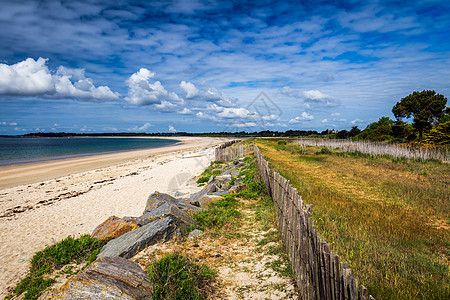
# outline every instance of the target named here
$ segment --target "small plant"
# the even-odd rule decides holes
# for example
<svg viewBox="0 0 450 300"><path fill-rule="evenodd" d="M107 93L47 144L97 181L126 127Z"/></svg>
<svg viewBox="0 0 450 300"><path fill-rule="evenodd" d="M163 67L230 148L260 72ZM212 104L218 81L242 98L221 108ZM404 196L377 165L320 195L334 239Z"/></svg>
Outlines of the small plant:
<svg viewBox="0 0 450 300"><path fill-rule="evenodd" d="M200 177L197 181L197 184L201 184L209 181L210 176L204 176Z"/></svg>
<svg viewBox="0 0 450 300"><path fill-rule="evenodd" d="M328 147L322 147L321 150L315 153L316 155L325 154L332 154L332 151L329 150Z"/></svg>
<svg viewBox="0 0 450 300"><path fill-rule="evenodd" d="M429 172L426 170L422 170L422 171L418 173L418 175L422 175L425 176L429 175Z"/></svg>
<svg viewBox="0 0 450 300"><path fill-rule="evenodd" d="M202 230L209 229L221 229L224 225L229 224L231 225L239 223L242 216L240 212L236 209L240 202L236 198L236 194L229 194L221 198L216 201L209 204L208 210L199 211L193 215L193 217L197 223L197 227Z"/></svg>
<svg viewBox="0 0 450 300"><path fill-rule="evenodd" d="M43 250L36 253L31 260L31 267L29 273L14 289L14 294L19 295L25 293L24 299L37 299L42 292L56 282L53 278L45 278L47 274L51 274L54 269L60 268L67 264L75 262L79 264L84 261L87 262L86 266L96 259L96 257L100 250L107 241L100 241L95 238L91 238L90 235L84 235L79 238L75 239L68 237L57 244L48 247Z"/></svg>
<svg viewBox="0 0 450 300"><path fill-rule="evenodd" d="M163 299L205 299L210 298L214 291L213 285L215 281L216 272L212 270L206 265L199 265L177 253L171 253L158 260L151 265L147 271L153 285L152 298L156 300Z"/></svg>
<svg viewBox="0 0 450 300"><path fill-rule="evenodd" d="M282 146L287 144L287 142L283 140L279 140L281 141L278 141L278 145Z"/></svg>

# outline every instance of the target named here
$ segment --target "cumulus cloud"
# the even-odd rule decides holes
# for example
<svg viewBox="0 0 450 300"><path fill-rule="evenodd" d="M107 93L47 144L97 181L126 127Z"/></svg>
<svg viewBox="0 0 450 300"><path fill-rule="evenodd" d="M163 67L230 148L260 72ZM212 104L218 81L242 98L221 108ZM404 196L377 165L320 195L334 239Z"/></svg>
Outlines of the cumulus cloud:
<svg viewBox="0 0 450 300"><path fill-rule="evenodd" d="M129 131L140 132L147 131L152 125L153 124L147 122L141 126L136 126L133 128L127 130Z"/></svg>
<svg viewBox="0 0 450 300"><path fill-rule="evenodd" d="M307 113L308 112L303 112L300 117L296 117L290 120L289 123L293 124L300 123L302 121L310 121L314 119L314 116Z"/></svg>
<svg viewBox="0 0 450 300"><path fill-rule="evenodd" d="M310 100L320 100L329 99L332 97L328 95L323 93L318 90L310 90L308 91L304 91L303 93L303 97Z"/></svg>
<svg viewBox="0 0 450 300"><path fill-rule="evenodd" d="M365 121L360 119L356 118L358 119L353 120L351 123L355 125L356 124L360 124L364 122Z"/></svg>
<svg viewBox="0 0 450 300"><path fill-rule="evenodd" d="M190 99L195 97L199 94L199 90L195 87L195 85L190 82L181 81L180 86L186 93L186 99Z"/></svg>
<svg viewBox="0 0 450 300"><path fill-rule="evenodd" d="M136 105L143 105L162 104L163 101L182 101L175 92L168 92L161 83L160 81L155 81L153 84L148 81L156 75L156 74L145 68L141 68L139 71L131 75L129 79L126 82L129 88L128 95L125 99L128 103Z"/></svg>
<svg viewBox="0 0 450 300"><path fill-rule="evenodd" d="M194 113L192 112L193 111L187 108L183 108L183 110L178 112L179 114L183 114L186 115Z"/></svg>
<svg viewBox="0 0 450 300"><path fill-rule="evenodd" d="M153 107L157 110L165 112L169 112L176 111L176 110L178 107L178 106L170 102L164 100L159 104L157 104Z"/></svg>
<svg viewBox="0 0 450 300"><path fill-rule="evenodd" d="M60 66L55 74L51 73L47 65L48 59L40 58L36 60L29 58L21 62L12 65L0 64L0 94L23 96L43 96L49 98L67 98L91 100L111 100L119 98L119 94L111 91L109 87L105 86L95 87L91 78L85 78L85 71L82 69L71 69Z"/></svg>
<svg viewBox="0 0 450 300"><path fill-rule="evenodd" d="M169 132L175 133L176 132L178 131L173 127L175 126L169 125Z"/></svg>
<svg viewBox="0 0 450 300"><path fill-rule="evenodd" d="M324 119L320 122L324 123L328 123L329 121L329 120L325 118L326 119Z"/></svg>

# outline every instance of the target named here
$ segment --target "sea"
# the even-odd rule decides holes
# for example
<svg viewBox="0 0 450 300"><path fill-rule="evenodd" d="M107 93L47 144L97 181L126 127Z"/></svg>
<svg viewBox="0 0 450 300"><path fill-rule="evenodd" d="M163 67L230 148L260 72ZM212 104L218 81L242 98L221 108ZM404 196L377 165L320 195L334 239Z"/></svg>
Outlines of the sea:
<svg viewBox="0 0 450 300"><path fill-rule="evenodd" d="M0 137L0 166L30 163L61 159L72 158L102 154L162 147L173 145L180 140L170 139L147 138L125 137L75 137L53 138L20 138Z"/></svg>

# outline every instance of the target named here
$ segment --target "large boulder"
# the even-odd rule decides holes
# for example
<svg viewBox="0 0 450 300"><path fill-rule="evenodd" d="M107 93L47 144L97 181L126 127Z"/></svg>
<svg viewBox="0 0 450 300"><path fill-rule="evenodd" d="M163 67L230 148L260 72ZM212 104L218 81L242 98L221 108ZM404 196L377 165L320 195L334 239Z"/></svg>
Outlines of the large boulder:
<svg viewBox="0 0 450 300"><path fill-rule="evenodd" d="M147 200L146 206L144 211L143 214L147 213L165 204L171 204L175 205L178 203L177 199L167 194L158 192L159 191L156 191L150 195Z"/></svg>
<svg viewBox="0 0 450 300"><path fill-rule="evenodd" d="M101 250L97 257L114 257L118 256L126 258L130 258L147 247L161 241L169 240L173 236L177 229L176 225L176 221L173 216L168 216L164 218L156 220L134 230L124 234L121 236L108 242Z"/></svg>
<svg viewBox="0 0 450 300"><path fill-rule="evenodd" d="M151 283L147 274L140 268L139 264L120 257L103 257L95 261L84 271L70 278L61 288L53 299L122 299L126 300L135 299L151 299Z"/></svg>
<svg viewBox="0 0 450 300"><path fill-rule="evenodd" d="M188 212L180 209L175 205L166 203L150 211L137 218L138 225L142 226L154 221L158 219L162 219L169 216L176 222L177 227L182 228L180 227L185 227L188 225L194 225L195 223L194 219L190 216Z"/></svg>
<svg viewBox="0 0 450 300"><path fill-rule="evenodd" d="M190 196L191 201L195 201L202 197L206 195L214 192L217 191L217 188L214 181L213 181L208 184L200 191L191 195Z"/></svg>
<svg viewBox="0 0 450 300"><path fill-rule="evenodd" d="M121 219L115 216L111 216L106 220L95 228L90 237L101 239L105 239L116 238L124 234L137 228L136 220L132 218Z"/></svg>

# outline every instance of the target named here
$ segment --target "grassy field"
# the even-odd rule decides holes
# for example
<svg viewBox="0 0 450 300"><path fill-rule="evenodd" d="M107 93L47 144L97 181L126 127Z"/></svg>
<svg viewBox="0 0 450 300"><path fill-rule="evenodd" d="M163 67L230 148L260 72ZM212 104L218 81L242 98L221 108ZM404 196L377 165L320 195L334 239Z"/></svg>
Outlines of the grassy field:
<svg viewBox="0 0 450 300"><path fill-rule="evenodd" d="M378 299L450 299L449 261L450 257L450 203L449 198L450 168L449 164L432 161L423 162L383 158L372 158L368 155L360 153L345 153L335 149L321 148L310 146L300 146L289 142L285 145L274 140L255 140L257 144L274 169L291 181L298 190L305 203L313 203L313 215L317 229L342 259L349 262L355 276L368 288L370 293Z"/></svg>

